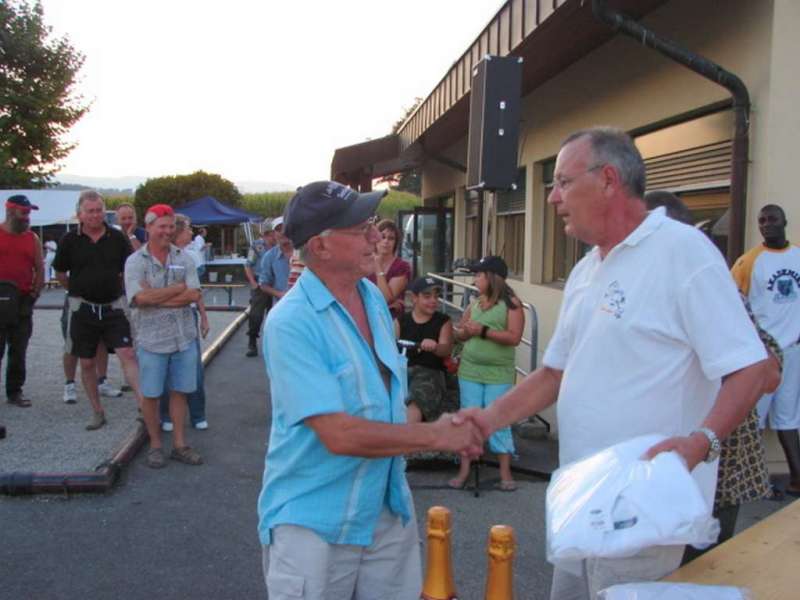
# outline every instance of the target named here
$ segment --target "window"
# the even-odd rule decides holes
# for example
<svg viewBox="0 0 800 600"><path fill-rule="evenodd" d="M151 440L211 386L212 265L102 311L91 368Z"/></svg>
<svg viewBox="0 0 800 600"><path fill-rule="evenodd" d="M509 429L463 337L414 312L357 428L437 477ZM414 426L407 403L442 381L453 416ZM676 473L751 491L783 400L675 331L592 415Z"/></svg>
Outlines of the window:
<svg viewBox="0 0 800 600"><path fill-rule="evenodd" d="M518 171L515 189L496 192L497 220L497 239L496 250L497 254L503 257L508 266L510 277L521 278L524 270L525 212L526 180L526 170L523 166Z"/></svg>
<svg viewBox="0 0 800 600"><path fill-rule="evenodd" d="M483 219L482 200L482 193L473 190L467 192L465 218L465 258L478 259L482 257L482 223Z"/></svg>
<svg viewBox="0 0 800 600"><path fill-rule="evenodd" d="M544 281L548 283L564 283L578 260L583 257L589 249L588 245L566 235L564 231L564 223L557 215L554 207L547 202L545 209L545 258ZM544 188L544 198L547 199L553 187L553 178L555 166L555 159L542 164L542 176Z"/></svg>

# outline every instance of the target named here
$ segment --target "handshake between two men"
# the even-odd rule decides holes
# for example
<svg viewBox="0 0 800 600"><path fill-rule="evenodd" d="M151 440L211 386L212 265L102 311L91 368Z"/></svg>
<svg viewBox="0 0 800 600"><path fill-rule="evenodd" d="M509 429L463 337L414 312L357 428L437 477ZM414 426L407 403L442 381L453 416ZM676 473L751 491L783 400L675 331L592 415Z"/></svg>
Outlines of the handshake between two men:
<svg viewBox="0 0 800 600"><path fill-rule="evenodd" d="M435 450L459 453L464 458L472 460L477 458L483 454L484 444L494 430L487 414L483 409L475 408L467 408L455 413L445 413L436 421L431 424L436 430L436 445Z"/></svg>

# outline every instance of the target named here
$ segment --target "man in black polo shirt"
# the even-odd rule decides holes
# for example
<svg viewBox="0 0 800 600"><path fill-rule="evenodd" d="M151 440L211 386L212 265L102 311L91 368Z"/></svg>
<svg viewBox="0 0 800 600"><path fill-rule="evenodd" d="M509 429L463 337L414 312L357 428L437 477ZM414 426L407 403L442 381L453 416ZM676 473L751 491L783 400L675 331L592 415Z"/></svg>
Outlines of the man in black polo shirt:
<svg viewBox="0 0 800 600"><path fill-rule="evenodd" d="M124 300L122 280L125 262L132 251L131 245L120 231L105 224L105 208L102 196L92 189L80 193L77 211L81 227L75 232L69 232L61 239L53 265L57 278L68 291L69 301L68 337L72 354L79 358L81 366L81 381L95 413L86 428L91 431L101 427L107 422L99 397L95 359L98 343L102 340L107 347L115 349L126 378L140 403L138 367L133 349L130 325L123 310Z"/></svg>

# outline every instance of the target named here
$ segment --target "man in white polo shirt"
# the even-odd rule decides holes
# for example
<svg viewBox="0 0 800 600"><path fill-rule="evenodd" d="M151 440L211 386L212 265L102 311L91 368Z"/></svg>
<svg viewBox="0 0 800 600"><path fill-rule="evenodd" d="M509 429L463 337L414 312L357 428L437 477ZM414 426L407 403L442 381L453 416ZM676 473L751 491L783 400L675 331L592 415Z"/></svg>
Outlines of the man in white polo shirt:
<svg viewBox="0 0 800 600"><path fill-rule="evenodd" d="M786 239L786 215L780 206L769 204L760 209L758 219L759 229L764 241L738 259L731 272L740 290L749 300L757 321L780 345L784 355L783 378L779 388L773 393L764 395L757 405L762 428L766 426L768 416L770 427L777 432L790 469L790 481L785 491L792 496L800 496L800 406L800 305L800 249Z"/></svg>
<svg viewBox="0 0 800 600"><path fill-rule="evenodd" d="M559 319L541 367L485 411L466 411L485 435L537 412L557 401L561 465L568 464L617 443L651 432L666 435L669 439L647 451L650 456L669 449L679 453L702 488L711 513L720 441L744 419L761 393L766 352L746 314L720 253L700 231L666 217L663 207L648 213L642 198L645 190L645 166L630 136L615 129L597 128L574 133L562 145L556 164L553 189L548 200L565 222L565 233L595 247L574 268L566 284ZM561 600L588 600L605 587L618 583L659 579L679 566L684 546L656 546L628 559L586 559L577 574L555 568L551 598Z"/></svg>

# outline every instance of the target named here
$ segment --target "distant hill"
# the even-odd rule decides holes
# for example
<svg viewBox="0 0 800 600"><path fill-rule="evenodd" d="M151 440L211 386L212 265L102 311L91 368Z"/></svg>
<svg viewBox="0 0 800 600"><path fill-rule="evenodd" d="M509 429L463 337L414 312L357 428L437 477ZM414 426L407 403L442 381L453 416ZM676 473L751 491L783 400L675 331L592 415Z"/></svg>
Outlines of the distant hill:
<svg viewBox="0 0 800 600"><path fill-rule="evenodd" d="M106 194L133 195L137 187L146 181L149 177L139 176L111 177L99 177L76 175L63 173L56 176L57 185L61 190L93 188ZM297 186L278 182L250 180L246 181L233 181L241 193L250 193L294 191Z"/></svg>

